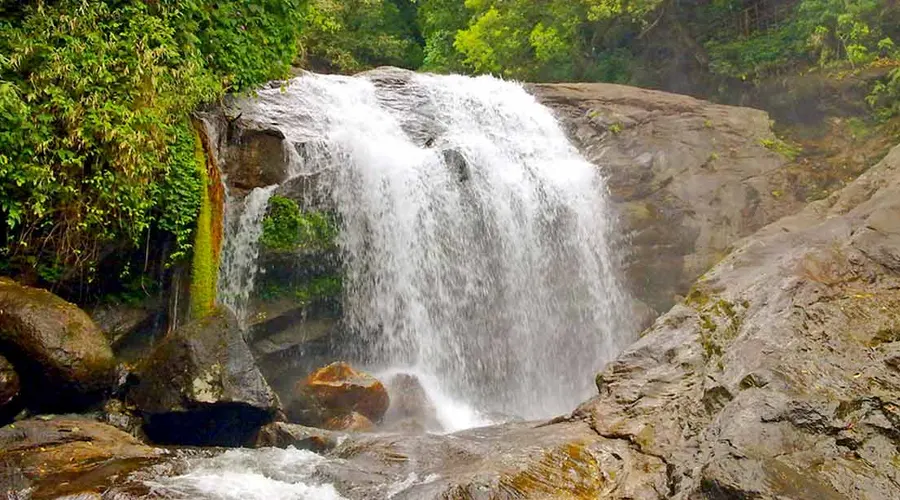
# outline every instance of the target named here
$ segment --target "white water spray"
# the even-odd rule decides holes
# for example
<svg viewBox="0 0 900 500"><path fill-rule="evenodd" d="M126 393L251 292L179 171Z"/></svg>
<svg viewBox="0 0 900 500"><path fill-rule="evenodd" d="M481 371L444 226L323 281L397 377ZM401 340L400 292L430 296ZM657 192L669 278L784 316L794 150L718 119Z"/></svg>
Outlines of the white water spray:
<svg viewBox="0 0 900 500"><path fill-rule="evenodd" d="M593 374L622 349L630 333L626 320L628 303L616 278L617 261L610 249L612 226L603 177L570 144L550 112L516 84L487 77L438 76L380 72L361 77L305 75L278 89L265 89L241 110L245 117L276 125L302 152L306 166L330 173L330 192L342 223L341 242L345 266L345 322L359 336L361 353L373 368L392 369L407 367L439 383L448 401L462 401L480 410L538 418L569 411L592 392Z"/></svg>
<svg viewBox="0 0 900 500"><path fill-rule="evenodd" d="M249 298L254 289L255 278L258 271L259 240L263 227L263 221L268 205L268 201L278 186L274 185L266 187L253 189L242 201L234 200L226 190L225 233L219 268L217 292L219 302L229 308L242 323L246 322Z"/></svg>

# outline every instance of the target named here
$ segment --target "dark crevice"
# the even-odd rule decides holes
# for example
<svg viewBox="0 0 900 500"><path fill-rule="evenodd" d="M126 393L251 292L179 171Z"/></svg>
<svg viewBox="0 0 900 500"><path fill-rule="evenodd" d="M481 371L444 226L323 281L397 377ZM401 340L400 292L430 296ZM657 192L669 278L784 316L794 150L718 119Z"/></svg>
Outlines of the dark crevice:
<svg viewBox="0 0 900 500"><path fill-rule="evenodd" d="M267 411L239 403L222 403L182 412L172 412L145 416L144 431L149 439L154 443L168 445L237 447L246 445L256 433L259 428L272 420L272 415Z"/></svg>

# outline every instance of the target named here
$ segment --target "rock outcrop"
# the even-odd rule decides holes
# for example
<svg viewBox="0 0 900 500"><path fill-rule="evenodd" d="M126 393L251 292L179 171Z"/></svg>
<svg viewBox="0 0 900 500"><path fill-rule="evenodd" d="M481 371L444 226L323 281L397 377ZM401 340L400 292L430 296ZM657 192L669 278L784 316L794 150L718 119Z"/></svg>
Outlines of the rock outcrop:
<svg viewBox="0 0 900 500"><path fill-rule="evenodd" d="M16 495L21 492L29 498L57 498L67 495L100 495L131 471L151 463L163 455L162 451L142 444L129 435L112 427L92 420L65 418L26 419L0 429L0 493L8 494L12 498L23 498Z"/></svg>
<svg viewBox="0 0 900 500"><path fill-rule="evenodd" d="M164 338L149 357L138 367L136 384L127 395L144 417L146 435L156 442L178 444L236 446L246 443L260 426L270 421L279 409L279 401L259 371L234 317L219 311L211 316L188 324Z"/></svg>
<svg viewBox="0 0 900 500"><path fill-rule="evenodd" d="M900 372L897 367L900 338L900 151L898 146L882 162L841 191L767 227L739 244L733 253L701 278L685 301L657 320L640 340L596 378L600 396L582 406L575 415L588 420L599 435L629 442L643 454L663 459L668 467L664 476L674 498L897 498L900 494L900 473L896 466L900 434Z"/></svg>
<svg viewBox="0 0 900 500"><path fill-rule="evenodd" d="M622 245L630 250L625 270L632 293L658 314L667 311L698 277L727 254L733 243L781 217L799 210L803 205L793 191L785 167L789 160L778 152L786 147L773 135L767 113L753 109L718 105L690 97L611 84L542 84L527 86L540 102L553 109L583 155L604 173L621 215Z"/></svg>
<svg viewBox="0 0 900 500"><path fill-rule="evenodd" d="M27 405L37 410L58 411L78 410L94 402L113 386L115 379L115 360L107 339L88 316L79 308L47 291L20 285L6 278L0 278L0 353L14 365L21 382L21 393Z"/></svg>

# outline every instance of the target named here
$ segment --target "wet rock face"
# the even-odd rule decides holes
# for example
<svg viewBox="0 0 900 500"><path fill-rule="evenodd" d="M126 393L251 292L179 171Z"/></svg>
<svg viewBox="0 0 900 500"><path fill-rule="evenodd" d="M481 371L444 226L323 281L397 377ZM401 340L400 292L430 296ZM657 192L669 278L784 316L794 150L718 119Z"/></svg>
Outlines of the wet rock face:
<svg viewBox="0 0 900 500"><path fill-rule="evenodd" d="M684 301L658 320L645 335L597 378L600 396L582 406L577 415L587 419L601 436L629 439L641 453L664 459L669 467L666 476L676 498L900 498L900 474L895 464L900 441L900 374L895 361L900 351L900 271L895 262L900 226L887 222L900 220L900 148L896 148L885 160L838 193L772 225L743 241L731 255L704 276Z"/></svg>
<svg viewBox="0 0 900 500"><path fill-rule="evenodd" d="M328 430L339 431L362 432L370 432L375 430L375 425L368 417L356 412L350 412L352 413L335 416L325 422L323 427Z"/></svg>
<svg viewBox="0 0 900 500"><path fill-rule="evenodd" d="M149 464L163 455L161 451L142 444L129 435L105 424L85 419L50 418L19 421L15 425L0 428L0 490L16 498L56 498L66 495L99 495L116 483L117 479L138 468Z"/></svg>
<svg viewBox="0 0 900 500"><path fill-rule="evenodd" d="M789 160L764 146L776 144L766 113L757 110L718 105L684 96L610 84L538 84L528 86L538 100L553 110L583 155L603 172L621 216L622 245L627 249L626 273L632 293L653 310L641 315L645 320L668 310L689 288L692 282L727 254L731 245L767 224L802 208L784 168Z"/></svg>
<svg viewBox="0 0 900 500"><path fill-rule="evenodd" d="M665 463L658 459L636 453L627 441L602 439L583 422L574 421L549 425L515 424L465 431L449 435L358 435L349 437L326 456L341 460L330 460L320 473L350 498L382 498L385 482L397 485L391 498L405 499L586 498L663 498L668 490L665 481Z"/></svg>
<svg viewBox="0 0 900 500"><path fill-rule="evenodd" d="M128 397L145 417L144 431L155 442L179 444L235 446L244 444L260 426L271 420L280 406L277 398L260 373L234 318L220 311L209 317L189 324L164 338L147 360L138 367L135 384Z"/></svg>
<svg viewBox="0 0 900 500"><path fill-rule="evenodd" d="M294 400L288 410L291 418L303 424L318 426L335 418L344 418L355 412L373 422L380 422L387 410L390 402L388 394L383 384L372 376L354 369L347 363L337 362L315 371L304 380L297 383L294 390Z"/></svg>
<svg viewBox="0 0 900 500"><path fill-rule="evenodd" d="M92 319L100 329L107 337L115 355L119 361L132 362L138 361L150 348L154 343L166 333L167 327L167 317L166 304L158 297L149 297L136 304L112 303L99 305L88 311Z"/></svg>
<svg viewBox="0 0 900 500"><path fill-rule="evenodd" d="M441 432L443 429L437 417L437 410L427 394L419 379L414 375L406 373L397 373L387 380L386 384L390 399L390 406L384 419L385 427L391 430L395 429L404 431L433 432Z"/></svg>
<svg viewBox="0 0 900 500"><path fill-rule="evenodd" d="M79 410L94 402L112 387L115 377L115 361L107 339L88 316L80 309L47 291L20 285L8 279L0 278L0 352L15 366L21 382L21 393L27 405L38 410L55 411Z"/></svg>

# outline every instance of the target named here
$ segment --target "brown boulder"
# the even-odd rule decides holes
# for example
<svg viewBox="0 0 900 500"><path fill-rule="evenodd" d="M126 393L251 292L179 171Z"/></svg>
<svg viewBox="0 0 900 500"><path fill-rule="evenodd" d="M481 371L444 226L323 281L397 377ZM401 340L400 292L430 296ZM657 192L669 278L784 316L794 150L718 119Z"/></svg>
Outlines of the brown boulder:
<svg viewBox="0 0 900 500"><path fill-rule="evenodd" d="M22 394L28 405L41 410L60 411L82 408L111 387L115 379L115 360L107 339L86 313L74 305L47 291L20 285L9 279L0 278L0 350L16 368L22 383Z"/></svg>
<svg viewBox="0 0 900 500"><path fill-rule="evenodd" d="M357 412L374 422L379 422L387 411L389 404L389 396L383 384L372 376L355 370L347 363L337 362L315 371L304 380L297 383L294 390L295 402L294 407L301 406L318 408L318 414L329 418Z"/></svg>
<svg viewBox="0 0 900 500"><path fill-rule="evenodd" d="M374 430L375 426L373 422L362 414L353 411L352 413L333 417L324 423L324 428L329 430L338 431L366 432L370 432Z"/></svg>
<svg viewBox="0 0 900 500"><path fill-rule="evenodd" d="M16 498L27 491L30 498L56 498L63 495L101 493L117 482L117 478L153 461L162 455L162 451L143 445L131 436L110 426L95 421L83 419L30 419L0 429L0 490Z"/></svg>

